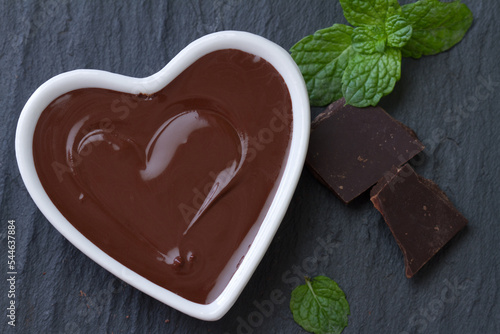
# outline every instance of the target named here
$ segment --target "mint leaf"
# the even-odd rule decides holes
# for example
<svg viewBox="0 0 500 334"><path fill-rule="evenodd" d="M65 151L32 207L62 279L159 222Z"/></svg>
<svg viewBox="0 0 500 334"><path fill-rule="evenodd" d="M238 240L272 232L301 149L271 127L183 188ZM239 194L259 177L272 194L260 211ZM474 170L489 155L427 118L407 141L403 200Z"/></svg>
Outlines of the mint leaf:
<svg viewBox="0 0 500 334"><path fill-rule="evenodd" d="M375 53L370 55L358 53L351 58L345 71L342 80L342 93L346 100L346 103L357 107L375 106L382 96L389 94L394 88L396 81L400 79L401 71L401 50L393 48L387 48L384 53Z"/></svg>
<svg viewBox="0 0 500 334"><path fill-rule="evenodd" d="M411 38L407 44L403 47L402 52L403 56L408 57L419 58L423 55L433 55L447 50L460 41L472 24L473 18L472 13L466 5L456 1L449 3L443 3L437 0L422 0L402 7L403 15L413 27L413 33Z"/></svg>
<svg viewBox="0 0 500 334"><path fill-rule="evenodd" d="M344 293L334 281L324 276L319 276L311 280L306 277L306 284L299 286L292 291L290 306L295 321L306 330L316 334L337 333L341 333L348 323L347 317L350 313L350 309Z"/></svg>
<svg viewBox="0 0 500 334"><path fill-rule="evenodd" d="M401 14L401 7L397 0L339 0L343 9L345 17L350 24L354 26L371 25L377 25L383 28L387 18L396 14Z"/></svg>
<svg viewBox="0 0 500 334"><path fill-rule="evenodd" d="M352 35L352 45L353 49L357 52L368 54L372 54L376 52L382 52L385 50L386 40L387 39L385 31L381 28L377 26L362 26L355 29Z"/></svg>
<svg viewBox="0 0 500 334"><path fill-rule="evenodd" d="M342 76L344 71L353 52L351 46L351 35L354 28L340 24L336 24L331 27L317 31L314 35L307 36L294 45L290 50L292 57L298 65L305 80L309 95L311 105L318 106L326 105L342 97Z"/></svg>
<svg viewBox="0 0 500 334"><path fill-rule="evenodd" d="M473 18L471 11L458 0L444 3L437 0L420 0L416 3L400 6L397 0L339 0L344 11L344 16L355 28L339 24L318 31L313 35L304 38L296 44L290 50L304 77L312 106L324 106L344 96L348 104L359 107L377 104L381 97L390 93L401 76L401 56L419 58L423 55L431 55L447 50L460 41L472 24Z"/></svg>
<svg viewBox="0 0 500 334"><path fill-rule="evenodd" d="M411 38L413 30L412 27L407 20L403 17L399 15L395 15L388 18L385 25L385 31L387 35L387 44L392 47L401 48L408 43Z"/></svg>

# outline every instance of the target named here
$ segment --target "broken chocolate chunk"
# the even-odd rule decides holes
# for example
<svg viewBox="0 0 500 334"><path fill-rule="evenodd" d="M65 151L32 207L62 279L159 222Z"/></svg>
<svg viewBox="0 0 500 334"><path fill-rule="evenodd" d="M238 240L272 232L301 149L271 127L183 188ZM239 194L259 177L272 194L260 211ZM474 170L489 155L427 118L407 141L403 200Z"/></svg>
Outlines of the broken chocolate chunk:
<svg viewBox="0 0 500 334"><path fill-rule="evenodd" d="M393 167L371 190L371 200L377 210L381 213L390 229L404 255L406 275L409 279L416 274L456 233L466 226L467 220L454 206L443 191L433 182L419 175L408 165L399 168Z"/></svg>
<svg viewBox="0 0 500 334"><path fill-rule="evenodd" d="M379 107L358 108L344 104L346 100L342 99L333 103L312 122L310 142L306 162L311 171L344 202L348 203L374 185L393 165L401 166L425 148L412 130L396 120Z"/></svg>

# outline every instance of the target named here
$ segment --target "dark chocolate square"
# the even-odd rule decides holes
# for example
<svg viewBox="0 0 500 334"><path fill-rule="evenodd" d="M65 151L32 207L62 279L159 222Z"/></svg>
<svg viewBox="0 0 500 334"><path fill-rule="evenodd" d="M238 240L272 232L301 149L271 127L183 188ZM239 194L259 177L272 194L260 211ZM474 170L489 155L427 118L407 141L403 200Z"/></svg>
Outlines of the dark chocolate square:
<svg viewBox="0 0 500 334"><path fill-rule="evenodd" d="M346 203L348 203L371 187L393 166L401 166L425 148L412 130L396 120L379 107L358 108L353 106L345 105L345 100L341 99L328 106L326 110L315 119L312 124L310 142L306 162L311 171L341 199Z"/></svg>
<svg viewBox="0 0 500 334"><path fill-rule="evenodd" d="M381 213L390 229L404 255L406 275L409 279L414 275L459 231L467 225L467 220L454 206L443 191L433 182L417 174L408 164L399 168L395 167L383 177L371 191L371 200L377 210Z"/></svg>

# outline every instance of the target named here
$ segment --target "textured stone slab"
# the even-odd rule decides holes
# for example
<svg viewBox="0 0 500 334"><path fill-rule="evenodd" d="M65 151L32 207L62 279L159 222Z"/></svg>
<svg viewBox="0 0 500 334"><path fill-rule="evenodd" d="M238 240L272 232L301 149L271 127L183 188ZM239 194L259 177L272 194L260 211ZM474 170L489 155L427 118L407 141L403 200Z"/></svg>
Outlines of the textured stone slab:
<svg viewBox="0 0 500 334"><path fill-rule="evenodd" d="M392 116L417 132L426 149L415 165L416 172L440 185L458 209L470 220L466 231L459 234L410 281L403 276L403 257L387 226L367 198L346 206L305 170L286 216L263 260L235 305L224 318L216 322L199 321L179 313L119 281L72 246L45 220L28 195L19 176L15 160L14 143L15 126L22 107L34 90L47 79L62 72L79 68L92 68L141 77L150 75L160 69L191 41L210 32L226 29L246 30L267 37L287 49L304 36L336 23L346 23L337 0L271 0L111 1L0 1L0 103L0 274L0 307L7 308L7 282L6 221L16 219L18 285L17 329L9 328L4 312L0 322L0 333L246 333L302 333L301 328L294 323L288 305L291 289L303 281L303 276L326 275L336 280L344 290L351 307L349 325L343 333L481 333L492 334L500 332L499 276L500 212L500 176L498 134L500 126L500 35L499 4L497 0L463 0L474 12L475 22L463 41L446 53L417 60L404 59L401 78L394 92L381 101L381 106ZM312 109L313 117L324 110Z"/></svg>

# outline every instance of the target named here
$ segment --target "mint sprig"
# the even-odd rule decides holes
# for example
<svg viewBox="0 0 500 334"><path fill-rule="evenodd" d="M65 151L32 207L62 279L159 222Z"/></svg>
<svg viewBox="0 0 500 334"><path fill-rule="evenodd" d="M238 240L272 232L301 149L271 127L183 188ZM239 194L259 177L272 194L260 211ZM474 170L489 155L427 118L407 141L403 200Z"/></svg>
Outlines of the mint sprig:
<svg viewBox="0 0 500 334"><path fill-rule="evenodd" d="M330 334L341 333L348 323L347 318L350 313L350 309L344 293L340 288L337 283L325 276L319 276L313 279L305 278L306 284L299 286L292 291L290 307L295 321L306 330L318 334Z"/></svg>
<svg viewBox="0 0 500 334"><path fill-rule="evenodd" d="M448 50L460 41L472 24L473 16L467 6L459 1L444 3L437 0L422 0L401 7L397 0L340 0L346 18L355 28L337 23L331 27L317 31L314 35L307 36L294 45L290 50L304 77L309 94L311 105L316 106L326 105L342 97L346 98L346 103L358 107L375 106L381 98L392 91L401 74L401 56L419 58L424 55L432 55Z"/></svg>

